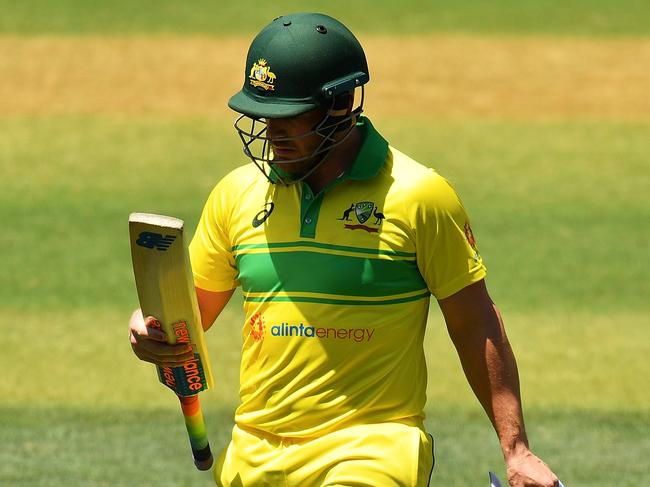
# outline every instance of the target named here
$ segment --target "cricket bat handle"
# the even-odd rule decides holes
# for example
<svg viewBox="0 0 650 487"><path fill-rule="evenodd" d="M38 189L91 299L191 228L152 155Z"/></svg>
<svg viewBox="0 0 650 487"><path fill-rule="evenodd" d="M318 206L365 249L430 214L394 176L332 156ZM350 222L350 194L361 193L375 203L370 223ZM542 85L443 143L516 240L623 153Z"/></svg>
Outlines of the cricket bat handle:
<svg viewBox="0 0 650 487"><path fill-rule="evenodd" d="M180 401L190 442L195 465L197 469L203 471L208 470L212 467L213 459L208 440L206 428L199 400L198 394L191 396L178 396Z"/></svg>

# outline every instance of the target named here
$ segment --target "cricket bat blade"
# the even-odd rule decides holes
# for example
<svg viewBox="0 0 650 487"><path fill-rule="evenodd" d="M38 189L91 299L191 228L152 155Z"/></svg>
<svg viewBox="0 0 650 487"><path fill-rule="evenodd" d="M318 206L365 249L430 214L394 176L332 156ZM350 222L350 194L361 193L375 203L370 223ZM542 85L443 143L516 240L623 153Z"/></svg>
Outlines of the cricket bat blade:
<svg viewBox="0 0 650 487"><path fill-rule="evenodd" d="M143 315L156 317L153 327L164 330L170 344L183 343L192 346L194 358L179 367L157 367L159 381L174 391L180 400L196 466L199 470L208 470L212 465L212 458L203 417L197 393L212 387L213 381L201 320L186 243L184 237L184 224L182 220L167 216L143 213L132 213L129 217L129 231L134 274L138 296Z"/></svg>

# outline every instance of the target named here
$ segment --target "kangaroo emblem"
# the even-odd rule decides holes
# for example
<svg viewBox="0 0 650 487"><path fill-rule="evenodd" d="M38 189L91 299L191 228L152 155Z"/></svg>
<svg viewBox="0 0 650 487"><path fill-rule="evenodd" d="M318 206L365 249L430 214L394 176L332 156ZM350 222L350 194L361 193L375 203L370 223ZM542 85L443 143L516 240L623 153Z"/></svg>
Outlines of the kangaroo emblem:
<svg viewBox="0 0 650 487"><path fill-rule="evenodd" d="M355 206L354 202L348 209L343 212L343 216L337 220L341 220L350 221L350 213L354 210Z"/></svg>

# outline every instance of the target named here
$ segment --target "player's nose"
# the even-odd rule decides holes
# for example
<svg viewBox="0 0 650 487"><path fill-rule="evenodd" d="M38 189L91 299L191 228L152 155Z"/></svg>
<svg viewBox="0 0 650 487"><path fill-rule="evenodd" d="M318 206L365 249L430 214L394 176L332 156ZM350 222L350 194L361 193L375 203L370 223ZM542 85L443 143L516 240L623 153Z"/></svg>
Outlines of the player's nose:
<svg viewBox="0 0 650 487"><path fill-rule="evenodd" d="M285 122L281 119L266 119L267 129L267 136L272 139L274 138L287 137L288 133Z"/></svg>

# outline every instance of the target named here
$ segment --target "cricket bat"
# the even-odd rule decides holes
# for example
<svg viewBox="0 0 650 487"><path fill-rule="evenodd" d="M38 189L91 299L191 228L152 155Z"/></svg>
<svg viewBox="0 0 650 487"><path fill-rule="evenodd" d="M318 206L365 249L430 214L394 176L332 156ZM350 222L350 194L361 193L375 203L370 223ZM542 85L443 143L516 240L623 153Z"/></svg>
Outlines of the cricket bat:
<svg viewBox="0 0 650 487"><path fill-rule="evenodd" d="M182 343L192 344L194 358L182 366L170 368L156 366L160 381L176 393L180 401L196 467L200 470L207 470L211 468L213 461L199 400L198 393L213 386L213 380L193 280L191 268L183 231L184 221L173 217L142 213L132 213L129 217L130 243L137 294L144 317L152 316L158 319L154 326L165 331L169 344Z"/></svg>

